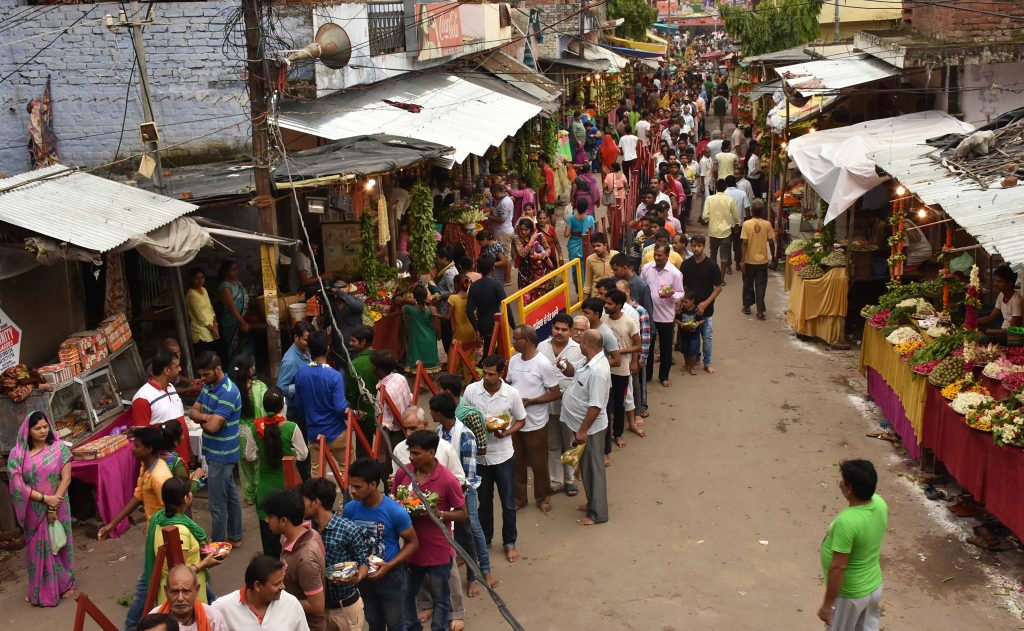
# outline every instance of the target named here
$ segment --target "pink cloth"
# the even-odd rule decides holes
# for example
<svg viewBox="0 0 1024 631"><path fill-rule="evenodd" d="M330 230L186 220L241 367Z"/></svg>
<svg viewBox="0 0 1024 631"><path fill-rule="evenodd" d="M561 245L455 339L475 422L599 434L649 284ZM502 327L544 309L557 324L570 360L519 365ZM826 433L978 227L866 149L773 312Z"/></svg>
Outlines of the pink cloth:
<svg viewBox="0 0 1024 631"><path fill-rule="evenodd" d="M882 411L884 417L889 421L893 428L900 437L903 445L907 450L908 455L915 460L920 460L922 447L910 421L898 396L889 386L879 372L871 368L867 368L868 393Z"/></svg>
<svg viewBox="0 0 1024 631"><path fill-rule="evenodd" d="M139 465L129 445L112 454L100 459L88 461L73 461L72 466L72 477L84 483L95 486L99 513L104 523L109 523L133 497ZM126 427L130 424L132 416L129 410L99 430L85 444L103 436L110 435L117 429ZM127 531L130 526L129 520L123 520L108 536L115 538Z"/></svg>

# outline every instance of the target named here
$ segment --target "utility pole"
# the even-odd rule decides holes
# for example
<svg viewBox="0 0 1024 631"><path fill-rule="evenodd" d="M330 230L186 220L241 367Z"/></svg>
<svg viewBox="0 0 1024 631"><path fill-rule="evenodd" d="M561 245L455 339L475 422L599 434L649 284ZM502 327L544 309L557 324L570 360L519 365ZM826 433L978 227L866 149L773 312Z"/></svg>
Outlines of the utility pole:
<svg viewBox="0 0 1024 631"><path fill-rule="evenodd" d="M151 101L142 28L151 21L148 16L144 21L141 17L141 9L138 0L132 0L130 7L131 15L126 25L131 28L133 46L140 78L140 89L145 121L155 129L156 124ZM163 196L166 192L163 176L158 137L154 136L146 144L156 164L153 179L156 191Z"/></svg>
<svg viewBox="0 0 1024 631"><path fill-rule="evenodd" d="M261 29L264 8L262 0L242 0L243 7L247 66L247 78L251 115L253 170L257 197L252 201L258 210L260 231L270 235L277 235L276 202L274 198L270 169L270 135L268 117L267 67ZM272 244L261 244L261 253L263 294L266 307L268 358L271 375L276 378L282 355L279 319L283 316L278 307L277 267L278 257L277 245Z"/></svg>
<svg viewBox="0 0 1024 631"><path fill-rule="evenodd" d="M834 43L839 43L841 39L840 26L840 9L839 0L834 0Z"/></svg>

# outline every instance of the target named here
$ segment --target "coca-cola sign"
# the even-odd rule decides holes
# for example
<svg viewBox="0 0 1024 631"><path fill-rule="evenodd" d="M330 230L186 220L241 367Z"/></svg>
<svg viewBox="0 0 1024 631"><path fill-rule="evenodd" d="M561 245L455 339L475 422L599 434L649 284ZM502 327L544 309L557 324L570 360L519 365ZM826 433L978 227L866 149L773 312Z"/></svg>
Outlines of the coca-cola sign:
<svg viewBox="0 0 1024 631"><path fill-rule="evenodd" d="M461 3L455 2L417 4L417 21L419 33L420 51L417 59L421 61L436 59L463 53L463 40L459 7Z"/></svg>

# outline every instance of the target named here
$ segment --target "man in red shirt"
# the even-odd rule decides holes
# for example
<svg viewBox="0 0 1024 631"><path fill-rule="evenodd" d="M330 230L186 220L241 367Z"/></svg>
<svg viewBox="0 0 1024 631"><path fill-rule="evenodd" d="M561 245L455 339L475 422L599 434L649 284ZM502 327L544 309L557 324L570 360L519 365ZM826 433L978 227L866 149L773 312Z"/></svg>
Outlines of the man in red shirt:
<svg viewBox="0 0 1024 631"><path fill-rule="evenodd" d="M417 618L416 595L418 586L428 576L433 610L433 629L449 629L451 611L449 578L454 550L445 536L427 515L413 515L412 523L420 545L407 561L408 573L406 595L406 613L407 629L423 629ZM426 494L437 493L438 500L432 511L443 522L465 521L468 517L464 495L460 485L453 474L437 461L435 456L440 437L436 432L428 430L418 430L406 439L410 460L418 487ZM410 479L403 468L395 473L394 487L410 485Z"/></svg>
<svg viewBox="0 0 1024 631"><path fill-rule="evenodd" d="M550 165L550 157L545 153L541 153L538 158L543 178L543 183L540 189L538 197L541 203L545 209L551 209L556 202L555 185L555 179L553 171Z"/></svg>
<svg viewBox="0 0 1024 631"><path fill-rule="evenodd" d="M175 450L185 463L190 463L192 457L189 442L189 432L184 416L183 404L173 384L178 378L181 368L177 355L162 347L151 362L153 375L134 395L131 408L132 418L131 426L136 427L159 425L170 420L178 420L182 428L182 438Z"/></svg>

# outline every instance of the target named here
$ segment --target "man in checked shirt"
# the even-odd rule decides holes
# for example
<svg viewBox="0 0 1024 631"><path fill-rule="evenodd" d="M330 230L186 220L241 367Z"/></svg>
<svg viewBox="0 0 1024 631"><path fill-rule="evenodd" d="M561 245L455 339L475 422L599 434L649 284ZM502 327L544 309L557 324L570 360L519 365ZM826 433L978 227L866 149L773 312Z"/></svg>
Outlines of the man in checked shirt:
<svg viewBox="0 0 1024 631"><path fill-rule="evenodd" d="M335 581L326 576L326 631L362 631L365 620L362 601L355 585L366 577L369 567L367 542L359 526L333 511L338 487L324 478L311 478L302 483L300 489L305 509L305 518L310 520L318 531L323 542L327 574L329 575L333 566L342 562L356 562L359 570L352 578L342 581Z"/></svg>

